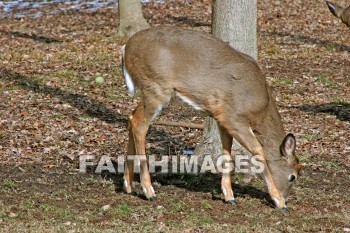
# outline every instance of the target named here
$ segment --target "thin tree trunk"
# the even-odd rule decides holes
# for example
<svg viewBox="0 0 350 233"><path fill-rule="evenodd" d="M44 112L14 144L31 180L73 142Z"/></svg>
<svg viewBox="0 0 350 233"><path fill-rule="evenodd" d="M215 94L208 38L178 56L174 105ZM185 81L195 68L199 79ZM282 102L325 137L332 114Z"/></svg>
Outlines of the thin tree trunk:
<svg viewBox="0 0 350 233"><path fill-rule="evenodd" d="M217 37L228 43L232 47L257 59L257 0L213 0L212 32ZM211 156L215 162L217 158L222 152L222 147L218 129L216 122L213 118L207 117L204 135L198 146L196 147L195 154L199 156L199 165L203 160L204 156ZM249 155L251 154L234 139L232 149L234 155Z"/></svg>
<svg viewBox="0 0 350 233"><path fill-rule="evenodd" d="M139 0L119 0L119 7L118 5L120 24L119 23L118 36L130 38L128 37L130 37L135 33L142 30L150 27L150 26L146 21L143 16L142 9L141 1Z"/></svg>

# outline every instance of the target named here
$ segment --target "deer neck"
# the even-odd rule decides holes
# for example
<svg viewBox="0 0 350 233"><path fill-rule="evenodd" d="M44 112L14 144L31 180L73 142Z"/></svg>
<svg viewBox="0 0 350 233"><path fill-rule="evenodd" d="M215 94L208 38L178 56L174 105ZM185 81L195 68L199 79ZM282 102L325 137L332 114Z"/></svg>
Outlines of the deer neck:
<svg viewBox="0 0 350 233"><path fill-rule="evenodd" d="M267 160L276 160L280 159L280 146L286 134L282 123L280 115L277 109L275 104L271 101L268 107L270 109L266 111L266 114L263 120L263 123L258 125L254 130L255 134L258 140L262 145L266 154Z"/></svg>

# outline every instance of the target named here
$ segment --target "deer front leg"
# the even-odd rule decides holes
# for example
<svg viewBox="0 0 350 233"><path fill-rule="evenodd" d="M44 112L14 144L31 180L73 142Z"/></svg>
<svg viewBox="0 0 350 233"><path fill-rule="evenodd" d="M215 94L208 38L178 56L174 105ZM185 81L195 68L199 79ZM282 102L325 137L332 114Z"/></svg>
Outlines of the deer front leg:
<svg viewBox="0 0 350 233"><path fill-rule="evenodd" d="M222 146L222 174L221 187L224 197L225 202L229 204L234 204L236 203L233 195L231 179L231 173L233 169L232 159L231 155L232 141L232 136L229 135L225 129L219 126L219 129Z"/></svg>
<svg viewBox="0 0 350 233"><path fill-rule="evenodd" d="M234 130L230 132L241 145L243 146L254 156L262 163L264 167L263 172L263 177L267 185L269 193L272 199L275 203L277 208L281 208L286 209L286 203L281 193L278 189L273 179L273 177L269 168L266 161L266 156L262 147L258 140L256 138L253 132L250 127L245 124L240 124L236 123Z"/></svg>
<svg viewBox="0 0 350 233"><path fill-rule="evenodd" d="M148 101L146 106L142 100L139 104L133 113L130 117L129 122L129 157L133 152L134 158L137 158L140 162L140 176L142 189L147 199L152 200L150 201L156 200L155 191L151 184L151 179L149 171L145 148L146 138L147 131L152 118L156 115L158 111L161 104L156 104ZM125 174L126 188L127 192L131 192L131 186L128 190L128 187L132 185L133 171L134 161L127 159Z"/></svg>

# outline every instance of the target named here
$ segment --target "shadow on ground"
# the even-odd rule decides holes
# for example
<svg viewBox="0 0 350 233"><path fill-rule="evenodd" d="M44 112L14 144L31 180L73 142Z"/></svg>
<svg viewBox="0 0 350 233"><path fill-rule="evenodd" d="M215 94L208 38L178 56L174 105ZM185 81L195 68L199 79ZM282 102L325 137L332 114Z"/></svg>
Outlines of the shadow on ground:
<svg viewBox="0 0 350 233"><path fill-rule="evenodd" d="M10 81L15 82L14 85L18 86L23 89L29 90L58 98L62 101L68 103L74 107L82 111L86 114L91 117L95 117L106 122L113 123L127 124L127 117L123 115L119 114L113 110L107 107L101 102L85 95L71 93L55 87L51 87L41 83L34 79L23 75L6 70L0 70L0 78L6 81Z"/></svg>
<svg viewBox="0 0 350 233"><path fill-rule="evenodd" d="M14 31L10 31L0 30L0 34L1 33L8 36L19 37L29 39L40 42L45 43L61 43L64 41L44 36L42 36L35 34L31 34L24 32Z"/></svg>
<svg viewBox="0 0 350 233"><path fill-rule="evenodd" d="M193 192L211 193L213 200L220 200L224 201L221 195L221 174L213 174L209 173L197 174L164 174L157 173L151 174L152 184L158 189L168 186L173 186ZM274 207L273 202L269 195L269 194L250 185L242 185L234 183L232 188L234 192L235 197L248 197L262 200L265 205L272 207ZM113 181L116 193L121 193L125 192L123 186L123 174L114 174L107 172L100 174L104 179ZM131 194L145 200L146 199L141 189L136 187L134 192ZM140 177L139 174L135 174L134 181L140 181ZM154 184L158 184L157 187Z"/></svg>
<svg viewBox="0 0 350 233"><path fill-rule="evenodd" d="M350 51L350 46L345 45L337 43L330 41L322 40L318 38L314 38L309 36L301 35L295 35L287 33L278 32L274 31L274 32L261 31L260 33L264 35L267 35L281 37L288 37L295 41L297 41L301 42L305 44L314 44L328 48L333 48L337 50L338 51Z"/></svg>
<svg viewBox="0 0 350 233"><path fill-rule="evenodd" d="M333 115L335 115L339 120L346 121L350 121L350 104L348 103L324 103L326 104L314 105L303 105L299 106L299 109L305 112L316 113L327 113Z"/></svg>

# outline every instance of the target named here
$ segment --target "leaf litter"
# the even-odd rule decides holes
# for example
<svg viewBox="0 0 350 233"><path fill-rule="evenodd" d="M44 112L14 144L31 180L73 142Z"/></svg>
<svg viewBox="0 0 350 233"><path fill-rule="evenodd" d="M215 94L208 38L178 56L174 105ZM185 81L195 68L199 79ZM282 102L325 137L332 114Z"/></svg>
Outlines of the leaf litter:
<svg viewBox="0 0 350 233"><path fill-rule="evenodd" d="M264 0L258 2L258 34L259 62L275 95L287 131L296 134L298 141L298 154L305 168L290 200L292 210L287 219L274 211L265 201L265 195L240 181L240 176L234 178L234 190L240 202L235 208L220 202L214 193L219 193L220 178L216 176L154 175L153 179L160 197L157 203L149 203L138 197L127 196L122 191L122 174L113 175L83 174L78 173L80 155L92 155L96 162L103 154L115 158L126 154L128 137L127 117L137 102L129 97L120 70L120 49L125 40L117 38L118 14L116 8L102 8L92 12L77 9L55 14L43 14L37 18L1 18L0 35L0 186L0 225L6 230L13 223L36 219L43 220L44 229L51 229L50 218L63 227L83 227L93 223L106 230L117 226L135 230L150 229L142 225L149 221L160 231L168 229L206 231L240 230L261 231L347 231L349 224L350 197L348 193L350 161L350 42L349 29L330 14L324 2L319 0L307 3L300 0L284 0L278 1ZM211 1L166 0L162 3L157 1L144 2L144 14L151 25L172 25L210 32L211 14ZM150 152L163 155L179 154L195 148L202 134L202 130L154 125L149 130L147 148ZM203 123L204 116L183 104L169 104L159 117L163 120ZM253 179L250 184L264 191L262 182ZM100 75L105 81L103 85L97 85L94 81ZM208 213L205 206L215 206ZM1 185L11 181L15 185ZM17 199L12 199L14 191Z"/></svg>

